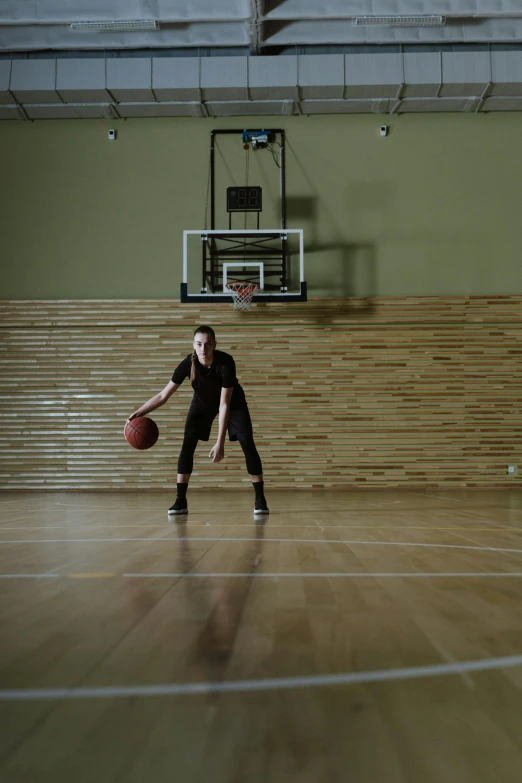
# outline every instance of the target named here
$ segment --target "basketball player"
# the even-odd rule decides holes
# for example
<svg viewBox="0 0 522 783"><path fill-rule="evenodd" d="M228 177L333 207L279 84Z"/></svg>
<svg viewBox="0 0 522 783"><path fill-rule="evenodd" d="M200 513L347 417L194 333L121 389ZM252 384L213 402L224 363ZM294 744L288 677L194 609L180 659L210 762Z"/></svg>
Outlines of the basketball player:
<svg viewBox="0 0 522 783"><path fill-rule="evenodd" d="M224 446L227 430L231 441L239 440L246 459L246 464L255 492L255 503L254 514L268 514L269 510L264 495L264 487L261 461L254 442L251 420L244 392L236 377L235 363L232 356L216 349L215 333L210 326L200 326L194 332L193 351L175 369L171 380L163 390L148 401L129 417L128 422L139 416L144 416L163 405L177 389L186 378L190 379L194 394L186 420L183 444L178 460L177 493L176 501L168 511L169 515L188 514L186 494L193 467L193 456L199 440L208 441L214 419L219 415L219 430L217 440L209 455L214 463L220 463L224 457Z"/></svg>

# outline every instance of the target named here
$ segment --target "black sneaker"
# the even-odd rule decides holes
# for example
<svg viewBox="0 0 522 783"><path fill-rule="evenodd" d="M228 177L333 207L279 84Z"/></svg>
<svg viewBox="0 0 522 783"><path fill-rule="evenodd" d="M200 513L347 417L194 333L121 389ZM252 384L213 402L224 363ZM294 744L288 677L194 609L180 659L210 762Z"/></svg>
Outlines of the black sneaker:
<svg viewBox="0 0 522 783"><path fill-rule="evenodd" d="M180 515L188 513L188 507L186 498L182 499L178 496L174 504L170 507L168 511L168 515Z"/></svg>
<svg viewBox="0 0 522 783"><path fill-rule="evenodd" d="M254 515L261 514L269 514L269 511L266 500L264 496L260 498L256 498L255 503Z"/></svg>

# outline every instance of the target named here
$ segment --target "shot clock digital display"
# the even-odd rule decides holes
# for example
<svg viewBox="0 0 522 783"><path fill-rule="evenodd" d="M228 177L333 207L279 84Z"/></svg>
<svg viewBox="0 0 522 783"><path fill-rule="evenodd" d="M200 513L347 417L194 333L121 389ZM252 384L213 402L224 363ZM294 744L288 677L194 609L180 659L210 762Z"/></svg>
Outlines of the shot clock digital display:
<svg viewBox="0 0 522 783"><path fill-rule="evenodd" d="M262 188L258 186L237 187L233 186L227 188L227 212L258 212L262 211Z"/></svg>

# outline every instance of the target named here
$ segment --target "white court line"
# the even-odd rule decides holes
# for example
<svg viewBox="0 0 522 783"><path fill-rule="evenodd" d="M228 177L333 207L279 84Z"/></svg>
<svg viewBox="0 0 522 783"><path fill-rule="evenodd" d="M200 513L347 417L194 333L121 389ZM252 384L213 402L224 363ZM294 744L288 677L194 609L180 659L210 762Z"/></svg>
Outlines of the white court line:
<svg viewBox="0 0 522 783"><path fill-rule="evenodd" d="M109 538L77 538L55 539L34 539L0 540L0 545L9 544L31 544L35 543L39 544L54 543L104 543L115 542L119 543L136 541L141 542L174 541L203 541L207 540L212 541L226 540L224 539L207 539L204 537L195 539L189 538L167 537L156 536L152 537ZM257 539L244 539L238 538L238 540L259 540Z"/></svg>
<svg viewBox="0 0 522 783"><path fill-rule="evenodd" d="M68 507L81 508L90 509L93 513L97 513L96 509L92 509L92 505L86 504L71 504L67 503L55 502L55 504L53 505ZM122 511L126 510L121 508L121 504L115 504L112 509L118 509ZM105 505L104 510L108 507Z"/></svg>
<svg viewBox="0 0 522 783"><path fill-rule="evenodd" d="M57 528L62 529L69 529L77 527L81 527L82 528L91 525L102 528L118 528L122 527L127 528L141 528L150 526L146 524L135 525L137 524L125 525L104 525L103 523L93 522L89 522L84 524L76 522L56 525L47 525L19 526L21 525L0 526L0 530L7 530L11 529L18 530L38 530L53 529ZM159 524L149 525L152 527L167 527L169 523L163 524Z"/></svg>
<svg viewBox="0 0 522 783"><path fill-rule="evenodd" d="M0 530L33 530L62 529L73 529L77 527L81 529L91 526L102 529L123 528L139 528L141 529L149 527L152 529L159 528L167 528L172 531L172 524L155 522L150 524L146 522L138 524L107 525L96 521L84 522L76 520L65 524L49 525L0 525ZM198 523L190 525L191 527L204 526L211 523ZM236 525L218 525L215 527L233 527ZM247 525L237 525L240 527L247 527Z"/></svg>
<svg viewBox="0 0 522 783"><path fill-rule="evenodd" d="M299 572L289 573L284 572L264 573L240 572L236 573L219 572L215 573L124 573L120 577L141 579L156 578L179 578L196 579L219 578L270 578L274 579L285 578L358 578L362 579L373 578L506 578L522 578L522 572L407 572L403 573L397 572L317 572L303 573ZM0 574L0 579L26 579L65 578L71 574L51 573L39 574Z"/></svg>
<svg viewBox="0 0 522 783"><path fill-rule="evenodd" d="M42 574L0 574L0 579L23 579L27 578L36 579L53 578L57 578L61 575L57 573L44 573Z"/></svg>
<svg viewBox="0 0 522 783"><path fill-rule="evenodd" d="M501 552L522 554L522 549L488 547L424 543L367 541L336 539L302 539L227 537L214 538L208 537L165 537L110 538L66 539L35 539L13 540L0 540L0 545L13 544L41 544L64 543L93 543L150 542L182 541L187 542L209 542L213 543L222 542L303 543L326 544L340 543L353 545L390 546L451 549L496 552Z"/></svg>
<svg viewBox="0 0 522 783"><path fill-rule="evenodd" d="M49 525L27 526L20 525L16 526L0 526L0 530L42 530L60 528L70 529L74 527L77 523L72 524L58 525ZM85 525L78 525L83 528ZM90 524L97 524L95 523L87 523ZM101 526L104 527L110 527L108 526ZM133 525L128 527L134 527Z"/></svg>
<svg viewBox="0 0 522 783"><path fill-rule="evenodd" d="M427 524L421 525L410 524L402 525L392 524L388 525L356 524L351 523L341 524L326 524L322 522L316 522L312 525L308 524L290 525L271 525L271 529L298 529L305 528L319 529L342 528L348 530L358 529L371 530L377 529L396 530L400 529L411 530L424 530L428 531L439 530L453 531L458 530L473 531L484 531L495 532L507 530L521 533L520 527L514 524L510 526L503 525L499 522L497 527L477 527L471 524L464 526L436 526ZM90 526L103 529L130 528L161 528L168 527L171 531L174 525L167 523L112 525L105 525L101 523L91 522L83 524L72 523L57 525L13 525L5 526L0 524L0 530L22 530L73 529L77 527L83 529ZM199 522L195 523L190 520L190 528L211 526L215 528L240 528L251 529L252 523L237 524L233 523L219 524L208 522ZM178 520L175 525L189 524L189 519L182 522ZM265 520L253 524L266 525ZM493 521L490 525L497 525Z"/></svg>
<svg viewBox="0 0 522 783"><path fill-rule="evenodd" d="M431 644L439 653L443 659L449 662L454 662L454 658L438 643L433 642L432 638L430 640ZM475 684L472 678L466 673L460 673L459 677L460 676L466 685L469 690L475 689Z"/></svg>
<svg viewBox="0 0 522 783"><path fill-rule="evenodd" d="M437 494L431 493L418 493L412 492L409 494L421 497L433 497L439 499L445 499L450 500L454 502L465 502L461 499L459 499L447 496L442 496Z"/></svg>
<svg viewBox="0 0 522 783"><path fill-rule="evenodd" d="M320 572L302 573L298 572L290 573L254 573L248 572L230 573L224 572L222 573L124 573L122 577L133 578L179 578L196 579L219 578L243 578L247 577L254 578L316 578L320 577L335 578L359 578L363 579L372 578L486 578L490 577L503 578L522 578L522 572L407 572L403 573L395 572Z"/></svg>
<svg viewBox="0 0 522 783"><path fill-rule="evenodd" d="M418 679L517 667L522 665L522 654L481 660L474 660L404 668L342 673L336 674L243 680L147 685L112 686L35 689L0 689L0 701L25 701L38 700L149 697L158 697L215 693L248 692L345 685L365 683L374 683Z"/></svg>
<svg viewBox="0 0 522 783"><path fill-rule="evenodd" d="M341 528L347 530L352 530L362 528L366 530L382 529L391 530L397 530L401 529L430 531L437 530L454 531L464 530L470 532L481 531L496 532L508 530L520 533L520 526L491 522L490 525L499 525L495 527L477 527L472 524L464 526L437 526L427 524L421 525L410 524L402 525L393 524L389 525L355 524L349 522L345 524L328 524L316 521L313 525L308 524L290 525L271 525L271 529L318 529ZM57 528L70 530L76 527L83 529L90 526L103 529L130 528L164 528L173 529L172 523L165 523L114 525L107 525L96 522L80 523L72 522L67 524L55 525L0 525L0 530L44 530ZM211 526L215 528L240 528L251 529L252 523L237 524L233 523L219 524L208 522L194 522L186 519L182 521L177 519L176 525L189 524L191 528ZM264 520L253 524L266 525Z"/></svg>

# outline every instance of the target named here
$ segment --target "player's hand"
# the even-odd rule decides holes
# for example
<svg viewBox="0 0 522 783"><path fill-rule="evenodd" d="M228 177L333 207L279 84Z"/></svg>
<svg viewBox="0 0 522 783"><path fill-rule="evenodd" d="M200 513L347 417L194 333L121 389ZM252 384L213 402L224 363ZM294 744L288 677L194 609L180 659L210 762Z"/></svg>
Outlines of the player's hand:
<svg viewBox="0 0 522 783"><path fill-rule="evenodd" d="M224 446L217 443L211 450L209 456L212 460L212 462L218 463L222 461L224 457Z"/></svg>
<svg viewBox="0 0 522 783"><path fill-rule="evenodd" d="M123 433L125 438L126 428L128 424L132 419L136 417L136 415L134 412L127 420L124 426L124 431Z"/></svg>

